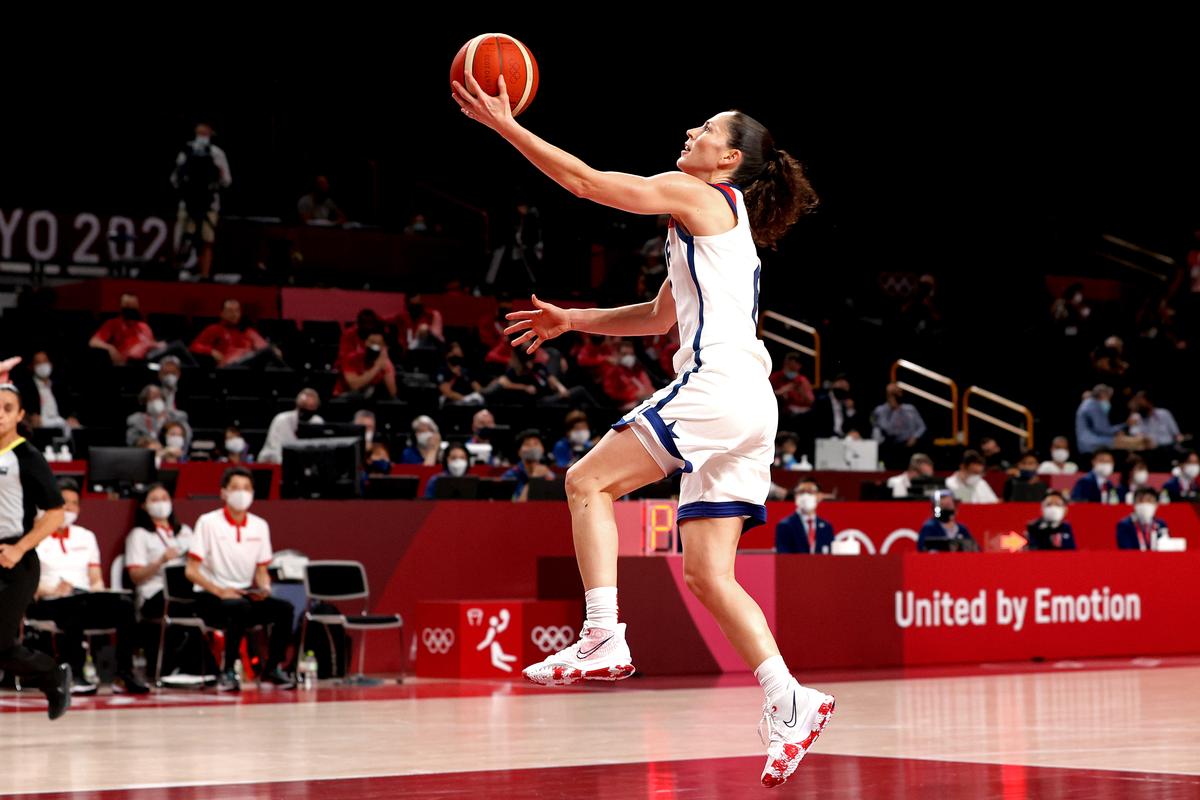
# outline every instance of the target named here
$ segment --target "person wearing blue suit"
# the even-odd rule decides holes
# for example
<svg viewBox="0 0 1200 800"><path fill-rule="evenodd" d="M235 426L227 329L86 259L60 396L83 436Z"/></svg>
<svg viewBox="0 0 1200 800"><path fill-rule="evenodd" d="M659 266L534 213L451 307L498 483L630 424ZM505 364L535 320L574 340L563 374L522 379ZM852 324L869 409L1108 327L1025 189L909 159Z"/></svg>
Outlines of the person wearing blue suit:
<svg viewBox="0 0 1200 800"><path fill-rule="evenodd" d="M1156 550L1158 539L1168 535L1166 522L1156 517L1158 494L1154 488L1144 488L1137 491L1135 498L1134 513L1118 522L1116 529L1117 548L1124 550Z"/></svg>
<svg viewBox="0 0 1200 800"><path fill-rule="evenodd" d="M833 525L815 514L819 503L819 487L814 481L803 481L795 488L796 512L781 520L776 527L776 553L823 554L830 554L835 536Z"/></svg>
<svg viewBox="0 0 1200 800"><path fill-rule="evenodd" d="M1111 452L1104 450L1099 450L1092 456L1092 471L1080 477L1075 484L1072 490L1071 497L1072 502L1109 502L1110 497L1120 494L1119 485L1111 479L1114 471L1114 460Z"/></svg>
<svg viewBox="0 0 1200 800"><path fill-rule="evenodd" d="M962 550L978 550L976 543L966 526L956 521L957 507L958 503L953 493L949 491L937 491L933 497L933 515L922 527L918 535L917 552L929 552L928 541L932 539L953 539L962 540Z"/></svg>

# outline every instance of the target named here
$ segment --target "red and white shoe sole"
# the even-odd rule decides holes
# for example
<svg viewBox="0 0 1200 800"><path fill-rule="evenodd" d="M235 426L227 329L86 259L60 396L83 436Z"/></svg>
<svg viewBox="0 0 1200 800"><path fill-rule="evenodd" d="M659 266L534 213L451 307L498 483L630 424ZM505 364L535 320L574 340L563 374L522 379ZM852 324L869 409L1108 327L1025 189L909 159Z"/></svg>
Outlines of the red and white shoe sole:
<svg viewBox="0 0 1200 800"><path fill-rule="evenodd" d="M827 695L819 708L815 726L804 740L798 744L788 743L784 745L784 757L769 761L761 777L761 782L764 787L771 788L781 785L789 779L828 723L836 707L836 698Z"/></svg>
<svg viewBox="0 0 1200 800"><path fill-rule="evenodd" d="M547 686L564 686L576 684L586 680L614 682L630 677L636 671L633 665L628 664L596 669L584 670L567 666L556 666L545 672L533 673L523 673L526 679L535 684Z"/></svg>

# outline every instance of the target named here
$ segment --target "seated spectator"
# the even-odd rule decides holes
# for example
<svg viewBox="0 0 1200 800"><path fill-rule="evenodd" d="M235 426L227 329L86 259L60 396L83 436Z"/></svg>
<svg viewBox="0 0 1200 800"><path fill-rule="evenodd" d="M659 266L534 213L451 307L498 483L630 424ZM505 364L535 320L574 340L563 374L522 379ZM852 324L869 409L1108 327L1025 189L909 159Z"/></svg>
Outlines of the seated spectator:
<svg viewBox="0 0 1200 800"><path fill-rule="evenodd" d="M771 374L770 381L775 394L779 398L782 413L793 415L806 413L811 410L815 401L815 396L812 385L802 371L802 364L800 354L796 352L790 352L785 355L783 367Z"/></svg>
<svg viewBox="0 0 1200 800"><path fill-rule="evenodd" d="M784 518L777 524L775 534L775 549L777 553L818 554L830 554L836 531L829 522L817 516L816 512L820 501L819 487L815 481L803 480L795 488L796 512Z"/></svg>
<svg viewBox="0 0 1200 800"><path fill-rule="evenodd" d="M396 369L389 355L385 340L381 333L371 333L365 342L365 350L348 355L338 365L339 377L334 389L334 397L352 393L365 398L384 396L395 399L397 392Z"/></svg>
<svg viewBox="0 0 1200 800"><path fill-rule="evenodd" d="M851 392L849 380L845 375L839 375L830 385L828 390L818 395L813 405L813 432L816 438L862 438L863 432L871 424L858 413Z"/></svg>
<svg viewBox="0 0 1200 800"><path fill-rule="evenodd" d="M320 405L320 398L315 389L306 388L297 394L295 410L280 413L275 416L269 427L265 443L257 458L260 463L282 463L283 451L284 446L298 441L297 428L300 423L310 423L321 424L325 421L316 413Z"/></svg>
<svg viewBox="0 0 1200 800"><path fill-rule="evenodd" d="M1195 450L1188 450L1176 474L1164 484L1163 490L1171 502L1195 502L1200 496L1200 489L1197 484L1197 479L1200 475L1200 457Z"/></svg>
<svg viewBox="0 0 1200 800"><path fill-rule="evenodd" d="M781 431L777 433L775 445L776 451L773 466L789 470L801 470L800 461L796 458L799 450L799 439L795 433L788 431Z"/></svg>
<svg viewBox="0 0 1200 800"><path fill-rule="evenodd" d="M1126 425L1114 425L1109 420L1113 390L1105 384L1098 384L1084 398L1077 409L1075 416L1076 426L1076 438L1080 452L1090 454L1102 449L1140 450L1150 449L1149 440L1143 436L1133 436L1125 432Z"/></svg>
<svg viewBox="0 0 1200 800"><path fill-rule="evenodd" d="M1078 466L1070 460L1071 455L1069 441L1066 436L1058 436L1053 439L1050 460L1044 461L1040 464L1038 470L1039 474L1060 475L1069 475L1078 473Z"/></svg>
<svg viewBox="0 0 1200 800"><path fill-rule="evenodd" d="M646 337L642 337L645 355L654 361L660 376L665 380L669 379L677 373L674 367L674 357L680 348L678 326L673 326L665 334L656 334Z"/></svg>
<svg viewBox="0 0 1200 800"><path fill-rule="evenodd" d="M618 346L621 341L621 337L586 333L581 336L581 342L575 353L575 364L586 371L596 386L602 386L609 371L616 366L619 360Z"/></svg>
<svg viewBox="0 0 1200 800"><path fill-rule="evenodd" d="M886 485L891 491L893 498L902 499L908 498L914 481L932 479L934 475L934 465L932 460L929 456L922 453L916 453L911 457L906 471L900 474L887 479Z"/></svg>
<svg viewBox="0 0 1200 800"><path fill-rule="evenodd" d="M1003 497L1006 502L1013 500L1016 486L1020 484L1039 487L1043 496L1049 487L1039 479L1037 471L1038 461L1036 453L1031 450L1025 450L1020 456L1015 468L1009 471L1009 476L1003 488ZM1036 499L1027 495L1023 498L1028 502Z"/></svg>
<svg viewBox="0 0 1200 800"><path fill-rule="evenodd" d="M1007 461L999 444L994 437L985 437L980 440L979 451L985 462L985 470L994 470L1007 471L1012 469L1013 465Z"/></svg>
<svg viewBox="0 0 1200 800"><path fill-rule="evenodd" d="M974 450L967 450L963 454L959 470L948 477L946 481L946 488L959 503L972 503L985 504L998 503L999 501L993 490L984 478L985 465L982 456Z"/></svg>
<svg viewBox="0 0 1200 800"><path fill-rule="evenodd" d="M1172 450L1185 440L1173 415L1169 410L1155 406L1147 392L1139 391L1130 401L1131 418L1129 431L1132 436L1138 436L1147 438L1151 447L1157 449Z"/></svg>
<svg viewBox="0 0 1200 800"><path fill-rule="evenodd" d="M1156 550L1160 539L1168 536L1167 524L1161 519L1156 517L1158 494L1153 488L1139 490L1135 495L1134 513L1120 520L1116 527L1116 540L1118 549L1147 551Z"/></svg>
<svg viewBox="0 0 1200 800"><path fill-rule="evenodd" d="M430 477L425 488L424 497L431 500L435 497L435 484L440 477L462 477L467 474L469 463L469 454L466 448L460 443L451 443L443 453L442 461L443 469L441 473Z"/></svg>
<svg viewBox="0 0 1200 800"><path fill-rule="evenodd" d="M373 475L380 475L385 476L391 474L392 463L389 446L384 442L380 441L369 445L365 458L364 478L368 480Z"/></svg>
<svg viewBox="0 0 1200 800"><path fill-rule="evenodd" d="M315 177L313 190L299 198L297 205L298 215L303 223L330 224L342 225L348 219L330 195L330 186L328 178L322 174Z"/></svg>
<svg viewBox="0 0 1200 800"><path fill-rule="evenodd" d="M27 420L33 428L54 428L69 436L73 429L80 427L80 423L73 412L73 398L66 381L59 376L52 377L54 366L46 351L38 350L31 358L29 375L18 376L17 381L23 400Z"/></svg>
<svg viewBox="0 0 1200 800"><path fill-rule="evenodd" d="M607 370L603 383L603 391L613 402L618 409L623 412L631 410L654 393L655 388L645 368L637 359L632 341L624 340L618 346L617 363ZM564 396L560 390L560 396Z"/></svg>
<svg viewBox="0 0 1200 800"><path fill-rule="evenodd" d="M1145 461L1141 458L1135 455L1127 460L1124 471L1125 482L1122 493L1125 501L1128 505L1133 505L1137 490L1149 487L1149 470Z"/></svg>
<svg viewBox="0 0 1200 800"><path fill-rule="evenodd" d="M182 411L184 403L180 388L180 380L182 376L182 368L181 361L177 356L169 355L162 358L159 363L159 382L163 399L168 411Z"/></svg>
<svg viewBox="0 0 1200 800"><path fill-rule="evenodd" d="M159 440L163 445L159 452L162 463L185 463L188 459L190 444L187 428L179 422L169 422L164 427Z"/></svg>
<svg viewBox="0 0 1200 800"><path fill-rule="evenodd" d="M472 419L472 434L467 441L466 445L474 463L480 463L492 465L502 465L507 463L500 452L493 442L491 436L496 424L494 416L490 410L482 409L475 413Z"/></svg>
<svg viewBox="0 0 1200 800"><path fill-rule="evenodd" d="M440 404L450 403L454 405L482 405L484 401L483 393L484 387L475 379L464 365L464 354L459 342L452 342L447 350L446 363L437 373L434 380L440 390Z"/></svg>
<svg viewBox="0 0 1200 800"><path fill-rule="evenodd" d="M423 464L427 466L432 466L439 463L442 441L437 423L430 417L426 415L420 415L411 422L414 444L403 451L400 464Z"/></svg>
<svg viewBox="0 0 1200 800"><path fill-rule="evenodd" d="M978 550L978 546L966 526L956 522L958 502L950 491L938 491L933 498L933 516L924 523L918 535L917 552L928 552L932 550L931 540L942 540L949 539L959 542L959 547L964 550ZM982 468L982 458L977 464Z"/></svg>
<svg viewBox="0 0 1200 800"><path fill-rule="evenodd" d="M64 503L65 518L62 527L37 545L36 552L42 566L34 602L27 611L28 618L53 621L62 633L59 638L58 651L62 661L71 665L74 676L73 694L94 694L98 689L83 678L84 657L84 630L114 628L117 632L117 676L113 684L114 691L135 694L146 694L150 690L133 677L132 658L136 632L134 606L129 597L106 593L98 544L94 532L75 524L80 514L80 494L78 486L68 478L58 482Z"/></svg>
<svg viewBox="0 0 1200 800"><path fill-rule="evenodd" d="M1072 489L1071 498L1072 502L1097 502L1115 504L1120 501L1120 486L1111 480L1114 470L1114 460L1110 451L1101 449L1095 452L1092 457L1092 470L1078 479Z"/></svg>
<svg viewBox="0 0 1200 800"><path fill-rule="evenodd" d="M498 379L499 387L505 391L496 393L498 397L504 397L510 402L517 402L518 398L541 405L550 405L572 400L580 405L596 405L592 399L582 387L567 388L532 356L526 353L524 347L512 348L509 370Z"/></svg>
<svg viewBox="0 0 1200 800"><path fill-rule="evenodd" d="M1027 528L1027 550L1076 550L1076 543L1071 524L1065 520L1067 509L1067 500L1063 493L1056 490L1049 490L1042 502L1042 516L1028 523Z"/></svg>
<svg viewBox="0 0 1200 800"><path fill-rule="evenodd" d="M355 323L349 326L342 332L339 343L338 358L339 363L348 356L366 350L365 339L373 333L385 333L385 325L374 309L364 308L357 313Z"/></svg>
<svg viewBox="0 0 1200 800"><path fill-rule="evenodd" d="M281 688L294 689L294 681L281 669L293 631L293 606L288 602L271 596L271 580L267 569L273 557L269 527L265 520L248 512L253 500L253 480L250 472L243 467L231 467L222 476L221 494L224 507L199 516L189 549L186 575L195 585L198 612L207 624L224 629L225 654L217 689L224 691L240 690L234 668L246 629L259 623L270 627L269 650L263 669L263 679Z"/></svg>
<svg viewBox="0 0 1200 800"><path fill-rule="evenodd" d="M534 479L554 480L558 476L543 463L545 454L544 445L539 432L534 429L527 429L519 434L516 438L519 459L518 463L503 474L502 479L515 479L517 483L512 500L520 502L527 500L529 480Z"/></svg>
<svg viewBox="0 0 1200 800"><path fill-rule="evenodd" d="M224 431L223 444L219 461L235 466L253 463L253 455L249 453L247 443L238 427L229 425Z"/></svg>
<svg viewBox="0 0 1200 800"><path fill-rule="evenodd" d="M567 414L564 423L566 435L555 444L553 451L556 466L564 470L582 458L594 445L587 415L583 410L573 410Z"/></svg>
<svg viewBox="0 0 1200 800"><path fill-rule="evenodd" d="M145 410L128 415L126 422L126 443L132 446L142 437L146 436L158 440L168 423L179 423L184 429L186 438L190 440L190 428L187 423L187 416L185 412L168 410L162 395L162 390L157 384L147 384L138 395L138 402Z"/></svg>
<svg viewBox="0 0 1200 800"><path fill-rule="evenodd" d="M157 339L148 325L142 319L139 300L136 294L126 293L120 297L120 312L118 316L107 320L89 340L90 347L107 351L113 365L121 366L132 360L144 360L167 348L167 343Z"/></svg>
<svg viewBox="0 0 1200 800"><path fill-rule="evenodd" d="M405 311L398 314L396 320L403 346L408 350L419 349L439 349L444 342L444 327L442 315L439 310L426 308L420 295L415 294L408 298Z"/></svg>
<svg viewBox="0 0 1200 800"><path fill-rule="evenodd" d="M897 463L907 463L913 451L926 432L926 426L918 410L910 403L902 403L903 391L897 382L887 385L887 401L876 407L871 416L872 438L879 443L880 457L890 468L895 468Z"/></svg>
<svg viewBox="0 0 1200 800"><path fill-rule="evenodd" d="M219 321L204 328L190 346L191 353L210 357L220 367L250 367L271 364L284 367L281 352L267 341L252 327L242 324L242 309L239 301L231 298L224 301Z"/></svg>
<svg viewBox="0 0 1200 800"><path fill-rule="evenodd" d="M377 441L387 443L386 437L377 432L377 421L374 412L368 409L361 409L356 411L352 420L352 424L364 427L364 441L368 446Z"/></svg>

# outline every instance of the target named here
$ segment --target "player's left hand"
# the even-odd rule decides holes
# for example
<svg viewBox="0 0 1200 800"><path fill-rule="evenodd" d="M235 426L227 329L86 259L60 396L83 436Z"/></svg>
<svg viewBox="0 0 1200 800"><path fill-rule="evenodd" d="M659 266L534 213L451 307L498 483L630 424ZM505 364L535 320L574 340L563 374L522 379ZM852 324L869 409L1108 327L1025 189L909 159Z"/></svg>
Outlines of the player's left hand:
<svg viewBox="0 0 1200 800"><path fill-rule="evenodd" d="M452 82L454 92L452 96L459 105L465 115L499 132L506 126L513 123L511 105L503 75L498 76L498 96L493 97L485 93L471 73L466 73L467 88L456 81Z"/></svg>

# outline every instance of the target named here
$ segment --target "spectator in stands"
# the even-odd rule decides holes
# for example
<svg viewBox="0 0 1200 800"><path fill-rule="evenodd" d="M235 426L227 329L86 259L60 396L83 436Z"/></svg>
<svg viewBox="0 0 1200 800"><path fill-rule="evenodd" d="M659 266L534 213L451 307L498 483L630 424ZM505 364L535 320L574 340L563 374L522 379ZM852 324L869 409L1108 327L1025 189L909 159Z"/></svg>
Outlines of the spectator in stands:
<svg viewBox="0 0 1200 800"><path fill-rule="evenodd" d="M991 470L1010 471L1014 465L1007 461L999 444L995 438L990 436L980 439L979 451L985 462L985 470Z"/></svg>
<svg viewBox="0 0 1200 800"><path fill-rule="evenodd" d="M529 481L533 479L555 480L557 476L544 462L545 450L540 433L535 429L527 429L516 436L519 459L518 463L503 474L502 479L515 479L517 483L512 500L520 502L527 500Z"/></svg>
<svg viewBox="0 0 1200 800"><path fill-rule="evenodd" d="M468 449L475 463L482 463L492 465L500 465L507 463L492 440L492 432L496 424L494 416L490 410L482 409L475 413L472 419L472 434L466 443Z"/></svg>
<svg viewBox="0 0 1200 800"><path fill-rule="evenodd" d="M1149 551L1156 550L1160 539L1169 536L1166 522L1156 516L1158 505L1158 494L1152 487L1137 491L1135 498L1134 512L1117 523L1116 530L1117 549Z"/></svg>
<svg viewBox="0 0 1200 800"><path fill-rule="evenodd" d="M188 429L180 422L172 421L165 425L159 440L163 445L159 452L162 463L182 463L187 461L190 445L190 438Z"/></svg>
<svg viewBox="0 0 1200 800"><path fill-rule="evenodd" d="M365 308L359 311L353 324L348 325L342 332L339 341L338 358L339 362L348 355L365 350L365 339L373 333L386 333L386 328L383 321L373 309Z"/></svg>
<svg viewBox="0 0 1200 800"><path fill-rule="evenodd" d="M408 298L405 311L397 316L397 323L406 349L439 349L444 341L444 327L442 315L439 310L426 308L420 295L413 295Z"/></svg>
<svg viewBox="0 0 1200 800"><path fill-rule="evenodd" d="M1197 484L1197 480L1200 476L1200 457L1195 450L1188 450L1175 475L1165 483L1163 489L1171 502L1195 502L1200 496L1200 488Z"/></svg>
<svg viewBox="0 0 1200 800"><path fill-rule="evenodd" d="M451 443L444 451L442 457L443 469L441 473L430 477L425 488L424 497L432 500L435 496L435 484L440 477L462 477L467 474L469 463L469 454L465 446L460 443Z"/></svg>
<svg viewBox="0 0 1200 800"><path fill-rule="evenodd" d="M603 388L604 392L621 412L629 411L654 393L655 389L645 368L637 360L633 343L628 340L622 340L618 346L617 363L609 368L604 379ZM566 396L559 390L560 397Z"/></svg>
<svg viewBox="0 0 1200 800"><path fill-rule="evenodd" d="M197 611L207 624L225 630L225 657L217 688L224 691L239 691L239 686L233 668L246 629L259 623L270 627L269 652L264 664L263 679L281 688L294 689L294 681L281 669L293 631L293 606L286 601L271 596L271 579L267 569L273 558L269 526L265 520L248 512L253 500L253 482L251 473L243 467L232 467L223 474L221 485L223 508L203 514L198 520L189 549L186 575L196 586Z"/></svg>
<svg viewBox="0 0 1200 800"><path fill-rule="evenodd" d="M215 132L209 124L201 123L195 127L195 138L184 145L178 156L170 179L173 186L178 190L179 204L174 236L174 242L177 262L181 268L192 253L196 254L200 276L205 279L210 277L213 248L219 218L221 190L231 186L231 174L227 157L222 148L210 142Z"/></svg>
<svg viewBox="0 0 1200 800"><path fill-rule="evenodd" d="M1130 401L1131 417L1129 431L1132 436L1148 437L1150 447L1165 453L1173 454L1175 450L1185 439L1172 413L1167 409L1155 406L1149 394L1144 391L1138 391Z"/></svg>
<svg viewBox="0 0 1200 800"><path fill-rule="evenodd" d="M68 437L73 429L80 427L80 423L73 412L73 399L67 383L59 377L52 377L54 366L45 350L35 351L31 360L29 375L18 377L18 385L22 396L28 423L35 428L57 428Z"/></svg>
<svg viewBox="0 0 1200 800"><path fill-rule="evenodd" d="M1137 490L1149 486L1149 470L1145 460L1136 455L1131 455L1127 460L1122 472L1125 479L1123 487L1123 494L1125 502L1129 505L1133 505Z"/></svg>
<svg viewBox="0 0 1200 800"><path fill-rule="evenodd" d="M133 645L136 634L134 604L125 596L105 593L99 549L95 533L74 523L81 513L79 486L69 479L60 479L59 486L64 502L65 518L62 527L38 545L36 551L42 565L35 601L26 612L30 619L53 621L61 632L58 650L63 661L70 664L75 678L72 694L94 694L98 688L84 680L84 630L91 629L115 628L117 633L117 676L113 684L114 691L135 694L146 694L150 690L134 678L132 668Z"/></svg>
<svg viewBox="0 0 1200 800"><path fill-rule="evenodd" d="M306 223L329 224L343 225L348 219L330 195L330 184L326 175L317 175L314 182L313 190L299 198L297 205L298 214L301 220Z"/></svg>
<svg viewBox="0 0 1200 800"><path fill-rule="evenodd" d="M890 383L886 389L886 402L876 407L871 415L872 431L872 438L879 443L880 457L890 468L896 468L896 463L906 463L920 440L925 436L927 428L918 410L911 404L902 402L903 391L898 383Z"/></svg>
<svg viewBox="0 0 1200 800"><path fill-rule="evenodd" d="M1101 383L1117 388L1113 393L1123 397L1128 393L1120 391L1128 385L1129 381L1130 363L1124 359L1124 349L1123 340L1117 336L1109 336L1100 347L1096 348L1091 355L1092 368L1096 379Z"/></svg>
<svg viewBox="0 0 1200 800"><path fill-rule="evenodd" d="M474 379L464 364L465 359L461 345L457 342L453 342L448 346L445 364L437 373L434 380L441 394L440 401L442 405L449 403L455 405L482 405L484 401L484 387Z"/></svg>
<svg viewBox="0 0 1200 800"><path fill-rule="evenodd" d="M553 451L556 466L564 470L583 457L594 445L586 412L576 409L567 414L564 421L565 435L555 445Z"/></svg>
<svg viewBox="0 0 1200 800"><path fill-rule="evenodd" d="M934 478L934 465L932 460L928 455L921 453L916 453L911 456L907 468L904 472L887 479L886 484L894 499L907 499L910 495L910 490L914 481L928 480Z"/></svg>
<svg viewBox="0 0 1200 800"><path fill-rule="evenodd" d="M151 329L142 319L138 295L131 293L124 293L120 299L120 314L104 322L88 342L90 347L103 350L109 354L112 364L120 366L131 360L145 360L167 349L167 343L156 339Z"/></svg>
<svg viewBox="0 0 1200 800"><path fill-rule="evenodd" d="M592 381L598 386L602 386L609 371L617 365L619 359L618 346L622 339L617 336L583 333L579 346L575 352L575 363L580 368L586 370Z"/></svg>
<svg viewBox="0 0 1200 800"><path fill-rule="evenodd" d="M653 360L660 377L665 381L676 374L673 362L674 356L680 348L678 326L673 326L666 333L658 334L642 338L645 356Z"/></svg>
<svg viewBox="0 0 1200 800"><path fill-rule="evenodd" d="M210 357L219 367L248 367L268 365L285 366L281 351L269 343L251 326L242 324L242 308L239 300L231 298L224 301L219 321L205 327L191 345L190 349L193 354Z"/></svg>
<svg viewBox="0 0 1200 800"><path fill-rule="evenodd" d="M1041 506L1042 512L1041 517L1028 523L1027 528L1027 550L1076 550L1076 543L1071 524L1065 520L1067 509L1067 500L1063 493L1056 490L1050 490L1043 499Z"/></svg>
<svg viewBox="0 0 1200 800"><path fill-rule="evenodd" d="M413 420L411 424L414 444L404 450L401 459L401 463L408 464L423 464L427 466L432 466L438 464L441 456L442 442L439 426L429 415L420 415Z"/></svg>
<svg viewBox="0 0 1200 800"><path fill-rule="evenodd" d="M1058 436L1053 439L1050 459L1041 463L1038 469L1039 474L1060 475L1069 475L1078 473L1078 466L1070 460L1071 452L1068 438L1064 436Z"/></svg>
<svg viewBox="0 0 1200 800"><path fill-rule="evenodd" d="M795 488L796 512L784 518L777 524L775 534L775 549L777 553L818 554L830 554L836 531L831 523L817 516L816 512L820 501L820 489L816 482L809 480L802 480Z"/></svg>
<svg viewBox="0 0 1200 800"><path fill-rule="evenodd" d="M389 398L396 398L397 392L396 369L390 357L383 335L379 333L371 333L365 341L364 351L352 353L339 363L339 377L334 389L334 397L351 394L365 398L371 398L383 395Z"/></svg>
<svg viewBox="0 0 1200 800"><path fill-rule="evenodd" d="M265 443L257 458L260 463L282 463L284 446L298 440L297 429L300 422L321 424L325 421L316 413L320 405L320 397L314 388L304 388L297 394L295 410L278 413L269 426Z"/></svg>
<svg viewBox="0 0 1200 800"><path fill-rule="evenodd" d="M1080 452L1089 454L1101 449L1141 450L1148 448L1148 440L1141 436L1131 436L1125 432L1125 425L1114 425L1109 420L1113 390L1109 385L1097 384L1090 393L1086 393L1076 412L1076 438Z"/></svg>
<svg viewBox="0 0 1200 800"><path fill-rule="evenodd" d="M352 420L352 424L359 425L364 428L364 441L368 446L375 441L382 441L386 443L386 437L378 434L377 429L377 422L375 414L368 409L361 409L356 411Z"/></svg>
<svg viewBox="0 0 1200 800"><path fill-rule="evenodd" d="M849 379L844 375L840 375L834 379L827 391L817 397L813 407L814 435L818 438L861 438L867 423L857 412L851 393Z"/></svg>
<svg viewBox="0 0 1200 800"><path fill-rule="evenodd" d="M1021 454L1015 467L1009 471L1009 476L1003 488L1003 497L1006 502L1012 501L1019 485L1039 488L1031 490L1027 488L1021 500L1029 502L1039 499L1034 495L1030 495L1029 492L1037 492L1044 496L1049 487L1039 479L1037 470L1038 466L1037 454L1032 450L1025 450Z"/></svg>
<svg viewBox="0 0 1200 800"><path fill-rule="evenodd" d="M526 352L524 347L511 348L510 363L508 371L498 379L498 386L504 390L504 395L511 403L518 398L541 405L557 404L566 401L573 401L581 405L596 405L583 387L573 387L569 389L547 371L546 367Z"/></svg>
<svg viewBox="0 0 1200 800"><path fill-rule="evenodd" d="M1119 502L1121 488L1111 479L1114 472L1114 458L1109 450L1098 450L1092 456L1092 470L1078 479L1072 489L1071 500L1075 502L1097 502L1115 504Z"/></svg>
<svg viewBox="0 0 1200 800"><path fill-rule="evenodd" d="M253 455L248 452L248 446L239 428L231 425L226 428L224 432L221 461L235 466L253 463Z"/></svg>
<svg viewBox="0 0 1200 800"><path fill-rule="evenodd" d="M785 354L783 367L771 374L770 381L781 406L781 410L784 414L793 415L808 413L812 408L815 401L815 396L812 385L802 371L801 355L795 351Z"/></svg>
<svg viewBox="0 0 1200 800"><path fill-rule="evenodd" d="M366 457L365 472L367 476L374 475L387 475L391 473L392 462L388 445L382 441L371 443L368 448Z"/></svg>
<svg viewBox="0 0 1200 800"><path fill-rule="evenodd" d="M160 359L159 378L163 399L169 411L182 411L182 397L179 386L182 373L182 367L180 359L172 354Z"/></svg>
<svg viewBox="0 0 1200 800"><path fill-rule="evenodd" d="M187 416L185 412L168 410L162 395L162 390L157 384L147 384L139 394L138 401L145 411L131 413L126 420L126 444L133 445L144 435L158 440L168 423L180 423L187 432L186 436L190 441L190 428L187 423Z"/></svg>
<svg viewBox="0 0 1200 800"><path fill-rule="evenodd" d="M976 450L966 450L962 457L959 470L948 477L946 481L946 489L950 491L959 503L976 503L985 504L998 503L999 500L991 487L984 478L985 465L982 457Z"/></svg>
<svg viewBox="0 0 1200 800"><path fill-rule="evenodd" d="M918 534L917 552L929 552L938 548L930 542L948 539L958 543L956 546L964 550L977 550L978 546L967 528L957 521L958 502L951 491L936 491L932 499L933 516L925 522Z"/></svg>
<svg viewBox="0 0 1200 800"><path fill-rule="evenodd" d="M1091 309L1086 301L1082 284L1074 283L1067 287L1062 296L1055 300L1051 309L1051 316L1057 329L1064 337L1075 337L1079 335L1084 324L1091 314Z"/></svg>
<svg viewBox="0 0 1200 800"><path fill-rule="evenodd" d="M796 434L790 431L779 431L776 436L775 447L775 455L773 466L789 470L797 470L801 469L800 463L797 458L799 446L799 440Z"/></svg>

